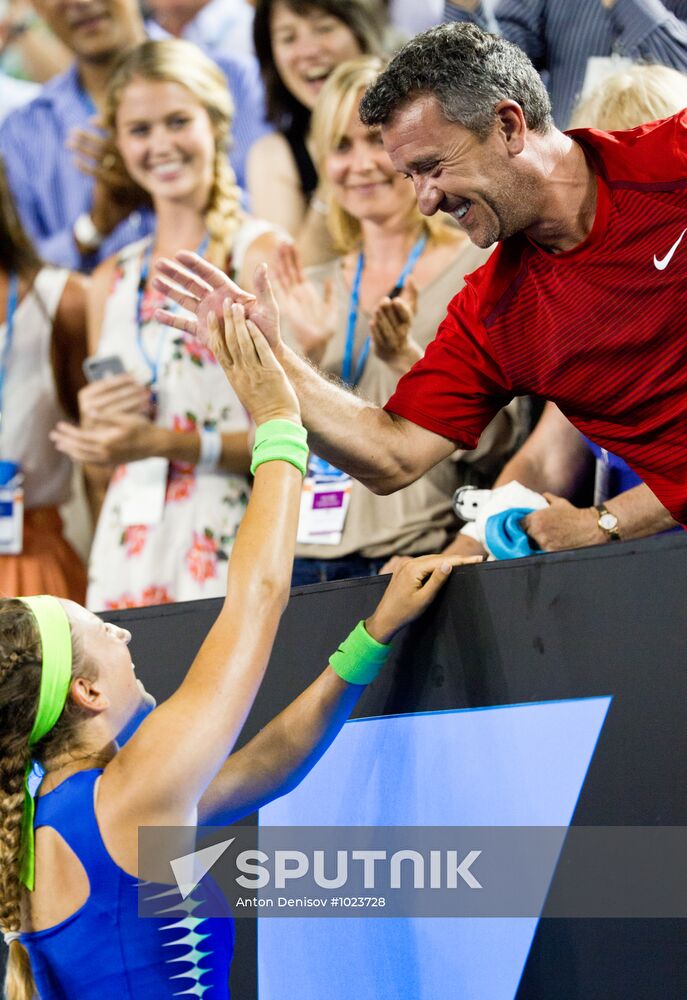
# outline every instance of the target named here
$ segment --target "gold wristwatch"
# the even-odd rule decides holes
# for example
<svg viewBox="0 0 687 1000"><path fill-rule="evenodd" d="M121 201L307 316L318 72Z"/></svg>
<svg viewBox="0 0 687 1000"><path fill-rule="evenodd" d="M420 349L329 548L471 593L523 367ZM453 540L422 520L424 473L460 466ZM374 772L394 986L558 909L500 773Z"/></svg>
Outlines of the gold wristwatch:
<svg viewBox="0 0 687 1000"><path fill-rule="evenodd" d="M620 540L620 535L618 529L619 524L617 516L609 511L603 504L599 504L594 506L599 515L597 522L598 527L609 536L610 540L615 541Z"/></svg>

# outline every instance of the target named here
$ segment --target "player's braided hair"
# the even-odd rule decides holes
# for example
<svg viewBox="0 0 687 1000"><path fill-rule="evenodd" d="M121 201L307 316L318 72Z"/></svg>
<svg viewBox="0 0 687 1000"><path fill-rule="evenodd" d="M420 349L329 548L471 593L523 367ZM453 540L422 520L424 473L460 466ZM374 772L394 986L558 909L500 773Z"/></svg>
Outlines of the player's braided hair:
<svg viewBox="0 0 687 1000"><path fill-rule="evenodd" d="M0 926L4 932L19 931L21 923L21 885L19 880L21 827L24 798L24 777L27 764L32 757L43 764L52 757L68 748L78 748L78 727L82 718L81 712L72 700L68 700L57 724L45 738L29 751L29 737L36 715L41 677L42 648L34 616L23 602L15 599L0 599ZM15 940L10 944L5 983L5 997L9 1000L33 1000L36 991L28 955L22 944ZM74 661L79 663L79 676L92 676L74 649Z"/></svg>

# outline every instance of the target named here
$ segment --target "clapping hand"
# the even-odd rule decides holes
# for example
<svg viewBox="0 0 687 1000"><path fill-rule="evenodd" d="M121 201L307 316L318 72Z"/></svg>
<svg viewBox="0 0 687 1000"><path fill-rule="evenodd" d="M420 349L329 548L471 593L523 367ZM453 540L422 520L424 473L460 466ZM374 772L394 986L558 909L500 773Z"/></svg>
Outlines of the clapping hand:
<svg viewBox="0 0 687 1000"><path fill-rule="evenodd" d="M193 252L181 250L173 260L162 258L157 262L157 275L153 281L154 287L187 310L190 316L183 316L164 309L157 309L154 316L158 321L197 337L204 344L209 346L208 315L213 312L223 334L224 300L242 305L246 316L262 333L272 350L278 354L283 345L279 327L279 312L267 274L267 267L262 263L256 270L254 283L257 295L244 291L222 271Z"/></svg>
<svg viewBox="0 0 687 1000"><path fill-rule="evenodd" d="M392 368L400 375L409 370L423 355L423 351L411 335L411 326L417 310L418 292L411 278L408 278L400 295L392 299L387 296L381 299L376 308L370 321L373 348L378 357Z"/></svg>
<svg viewBox="0 0 687 1000"><path fill-rule="evenodd" d="M96 426L86 429L61 421L49 435L58 451L65 453L76 463L113 466L147 458L157 454L156 439L158 428L148 419L139 414L123 413L98 422Z"/></svg>
<svg viewBox="0 0 687 1000"><path fill-rule="evenodd" d="M75 155L77 166L81 172L94 178L93 196L90 213L94 226L101 235L105 236L112 232L118 224L142 204L144 194L128 174L118 153L111 140L93 131L76 128L69 135L67 146ZM94 128L99 124L94 120Z"/></svg>
<svg viewBox="0 0 687 1000"><path fill-rule="evenodd" d="M336 331L337 321L337 308L334 299L333 283L330 279L325 282L322 292L303 274L299 253L294 244L284 242L279 246L275 272L276 283L281 311L293 331L302 352L313 362L320 363L327 345Z"/></svg>
<svg viewBox="0 0 687 1000"><path fill-rule="evenodd" d="M127 373L106 377L90 383L80 390L78 396L79 410L83 426L88 428L115 415L126 413L145 415L150 415L150 389Z"/></svg>

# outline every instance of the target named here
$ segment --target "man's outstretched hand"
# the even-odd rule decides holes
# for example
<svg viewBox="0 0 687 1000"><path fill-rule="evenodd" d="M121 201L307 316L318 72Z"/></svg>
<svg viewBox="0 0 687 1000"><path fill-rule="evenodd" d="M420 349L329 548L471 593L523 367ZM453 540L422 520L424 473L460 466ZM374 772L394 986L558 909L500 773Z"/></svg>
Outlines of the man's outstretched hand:
<svg viewBox="0 0 687 1000"><path fill-rule="evenodd" d="M244 291L222 271L191 251L180 251L173 260L162 258L157 263L157 274L153 282L155 288L187 310L190 316L176 314L164 309L156 309L155 316L158 321L195 336L204 344L209 346L207 317L212 311L222 322L224 301L241 304L244 308L246 317L258 327L275 353L282 347L278 309L267 274L267 265L261 264L255 272L255 295Z"/></svg>

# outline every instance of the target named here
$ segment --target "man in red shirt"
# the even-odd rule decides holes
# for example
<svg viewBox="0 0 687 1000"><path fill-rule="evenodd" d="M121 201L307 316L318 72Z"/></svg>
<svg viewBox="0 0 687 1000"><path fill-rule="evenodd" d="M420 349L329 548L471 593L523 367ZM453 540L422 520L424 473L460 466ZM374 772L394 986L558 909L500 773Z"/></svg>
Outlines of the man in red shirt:
<svg viewBox="0 0 687 1000"><path fill-rule="evenodd" d="M447 211L478 247L500 242L494 254L449 304L448 313L424 358L404 377L383 411L331 384L284 346L279 336L278 315L264 274L257 277L258 299L247 296L195 257L182 258L196 275L183 278L189 293L172 295L194 311L200 321L174 319L174 325L203 332L208 309L221 310L221 300L229 294L263 332L295 385L314 450L379 493L390 493L413 481L457 447L472 448L494 413L515 395L529 393L553 400L585 435L627 461L679 521L687 519L687 112L622 134L581 130L567 135L554 128L547 94L528 58L516 47L469 24L443 25L411 40L367 92L360 107L362 120L379 129L395 168L412 179L423 214ZM225 318L241 324L243 310L230 307ZM181 278L178 265L166 265L167 276Z"/></svg>

